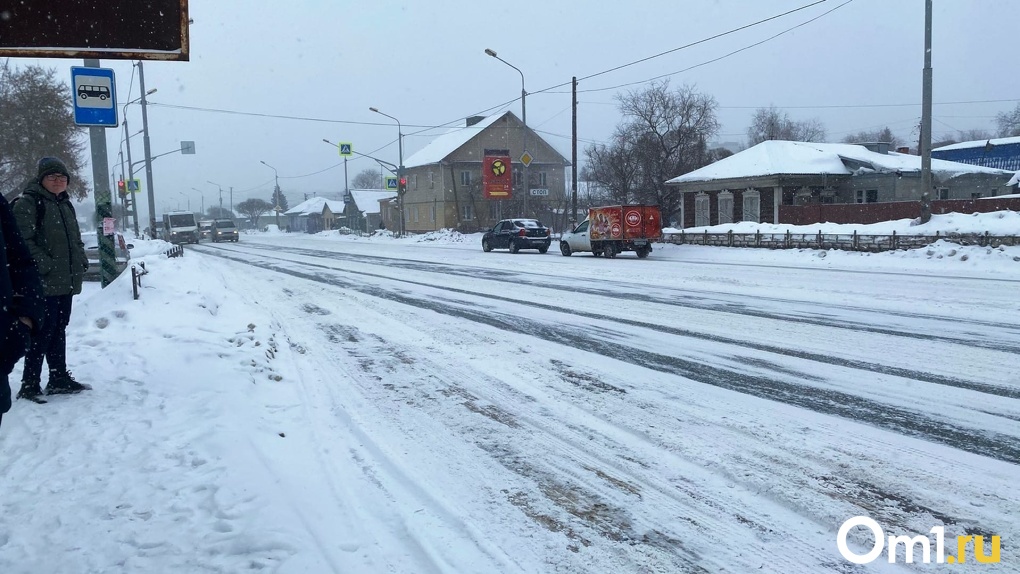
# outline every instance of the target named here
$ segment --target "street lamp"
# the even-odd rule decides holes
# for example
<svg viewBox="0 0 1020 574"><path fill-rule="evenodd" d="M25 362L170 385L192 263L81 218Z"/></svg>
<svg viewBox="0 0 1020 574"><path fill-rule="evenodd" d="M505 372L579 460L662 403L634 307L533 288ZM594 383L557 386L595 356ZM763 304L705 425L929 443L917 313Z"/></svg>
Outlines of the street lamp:
<svg viewBox="0 0 1020 574"><path fill-rule="evenodd" d="M399 217L399 236L403 236L405 232L404 199L404 194L406 194L406 187L402 186L404 169L403 162L402 139L402 127L400 122L397 118L385 113L374 107L369 107L370 111L374 112L394 120L397 124L398 128L398 165L397 169L398 185L398 206L400 214Z"/></svg>
<svg viewBox="0 0 1020 574"><path fill-rule="evenodd" d="M142 100L142 95L140 97L125 103L123 107L122 117L124 118L124 137L122 143L126 146L128 167L129 167L129 181L133 182L134 177L131 154L130 138L139 133L143 133L145 129L139 131L134 134L128 135L129 130L126 111L128 106ZM138 212L135 197L129 193L128 196L131 198L135 236L139 236L138 221ZM149 95L156 92L158 88L154 88L145 93ZM125 171L122 163L122 174Z"/></svg>
<svg viewBox="0 0 1020 574"><path fill-rule="evenodd" d="M527 152L527 132L526 109L526 99L525 78L523 73L520 69L499 57L496 52L487 48L483 51L488 55L502 62L515 70L520 74L522 83L521 95L523 132L522 139L522 158ZM527 173L528 165L522 160L522 171L524 198L524 215L528 217L528 202L530 193L529 184Z"/></svg>
<svg viewBox="0 0 1020 574"><path fill-rule="evenodd" d="M219 216L222 217L222 187L220 184L207 180L207 183L217 186L219 191L219 209L220 211ZM234 217L231 211L231 220Z"/></svg>
<svg viewBox="0 0 1020 574"><path fill-rule="evenodd" d="M274 200L276 203L274 210L276 214L276 222L277 230L281 229L280 228L279 221L279 215L281 208L280 204L279 199L280 190L278 182L278 174L277 169L263 161L259 162L274 170L275 187L274 194Z"/></svg>
<svg viewBox="0 0 1020 574"><path fill-rule="evenodd" d="M203 217L205 217L204 198L204 191L197 188L192 187L191 189L200 193L201 199L201 212Z"/></svg>

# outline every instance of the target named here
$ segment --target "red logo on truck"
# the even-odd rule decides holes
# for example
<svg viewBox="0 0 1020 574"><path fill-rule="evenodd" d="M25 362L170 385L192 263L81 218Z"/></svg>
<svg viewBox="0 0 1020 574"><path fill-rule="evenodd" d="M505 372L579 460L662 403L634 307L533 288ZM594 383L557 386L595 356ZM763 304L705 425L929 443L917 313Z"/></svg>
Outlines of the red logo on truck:
<svg viewBox="0 0 1020 574"><path fill-rule="evenodd" d="M631 210L626 213L625 218L626 223L629 227L633 227L638 226L641 222L641 216L640 212L635 210Z"/></svg>

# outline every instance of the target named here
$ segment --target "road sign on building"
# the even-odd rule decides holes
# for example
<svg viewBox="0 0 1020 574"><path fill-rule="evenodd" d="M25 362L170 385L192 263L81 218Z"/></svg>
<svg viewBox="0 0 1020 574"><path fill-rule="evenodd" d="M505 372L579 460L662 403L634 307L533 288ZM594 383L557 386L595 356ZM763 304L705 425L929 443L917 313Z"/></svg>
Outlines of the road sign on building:
<svg viewBox="0 0 1020 574"><path fill-rule="evenodd" d="M72 83L72 93L74 97L74 118L75 124L83 126L116 127L118 123L116 100L115 78L113 69L75 66L71 68Z"/></svg>

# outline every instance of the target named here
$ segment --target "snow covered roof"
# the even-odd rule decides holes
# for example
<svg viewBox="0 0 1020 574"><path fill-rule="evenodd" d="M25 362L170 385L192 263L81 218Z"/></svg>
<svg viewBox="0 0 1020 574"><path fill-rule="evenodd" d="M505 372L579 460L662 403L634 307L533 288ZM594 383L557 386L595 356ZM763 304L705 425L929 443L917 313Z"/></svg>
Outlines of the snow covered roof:
<svg viewBox="0 0 1020 574"><path fill-rule="evenodd" d="M330 210L334 213L342 212L344 204L342 201L334 200L316 196L308 199L300 203L296 206L284 212L284 215L294 215L298 216L317 215L321 214L324 206L329 206Z"/></svg>
<svg viewBox="0 0 1020 574"><path fill-rule="evenodd" d="M1020 171L1019 171L1015 173L1014 173L1010 180L1008 181L1006 185L1009 186L1017 185L1020 186Z"/></svg>
<svg viewBox="0 0 1020 574"><path fill-rule="evenodd" d="M322 197L313 197L304 201L284 212L284 215L293 215L300 216L312 214L318 214L322 212L322 208L325 204L326 198Z"/></svg>
<svg viewBox="0 0 1020 574"><path fill-rule="evenodd" d="M489 116L475 124L465 127L454 128L439 136L423 148L404 161L405 169L438 163L472 139L472 138L504 116L509 115L516 118L512 112L508 111L502 113Z"/></svg>
<svg viewBox="0 0 1020 574"><path fill-rule="evenodd" d="M358 209L365 214L376 214L380 213L380 201L392 198L397 196L397 192L384 190L370 189L351 189L350 192Z"/></svg>
<svg viewBox="0 0 1020 574"><path fill-rule="evenodd" d="M668 180L669 184L783 175L851 175L863 171L892 172L906 172L921 171L921 156L892 152L885 154L874 152L860 145L769 140L697 170ZM932 171L945 179L966 173L1009 174L1001 170L936 159L932 159Z"/></svg>
<svg viewBox="0 0 1020 574"><path fill-rule="evenodd" d="M945 151L978 148L983 148L989 143L996 146L1000 145L1015 144L1020 144L1020 137L1009 137L1005 138L998 138L978 140L964 142L938 147L931 151Z"/></svg>

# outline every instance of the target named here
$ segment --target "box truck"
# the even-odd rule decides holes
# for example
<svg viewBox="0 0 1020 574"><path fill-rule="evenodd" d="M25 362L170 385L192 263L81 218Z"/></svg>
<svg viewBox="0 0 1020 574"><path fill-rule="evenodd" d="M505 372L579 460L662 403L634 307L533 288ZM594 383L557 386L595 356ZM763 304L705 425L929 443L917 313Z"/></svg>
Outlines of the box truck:
<svg viewBox="0 0 1020 574"><path fill-rule="evenodd" d="M619 205L589 208L589 216L572 230L563 234L560 240L560 251L566 257L575 252L590 252L595 256L611 258L624 251L634 251L639 258L646 258L652 252L652 241L661 237L661 214L658 206L648 205Z"/></svg>

